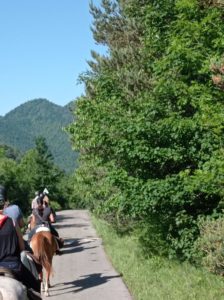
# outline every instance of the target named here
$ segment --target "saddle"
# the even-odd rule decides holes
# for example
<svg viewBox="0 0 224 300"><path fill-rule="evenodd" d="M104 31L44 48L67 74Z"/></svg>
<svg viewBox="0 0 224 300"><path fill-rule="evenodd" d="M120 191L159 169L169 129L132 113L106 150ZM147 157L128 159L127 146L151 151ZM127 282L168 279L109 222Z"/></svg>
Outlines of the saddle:
<svg viewBox="0 0 224 300"><path fill-rule="evenodd" d="M49 232L50 230L49 226L46 225L48 224L42 224L35 227L35 233L42 232L42 231Z"/></svg>
<svg viewBox="0 0 224 300"><path fill-rule="evenodd" d="M3 276L8 277L13 279L17 279L16 278L14 274L13 271L12 271L9 269L2 267L0 267L0 276Z"/></svg>

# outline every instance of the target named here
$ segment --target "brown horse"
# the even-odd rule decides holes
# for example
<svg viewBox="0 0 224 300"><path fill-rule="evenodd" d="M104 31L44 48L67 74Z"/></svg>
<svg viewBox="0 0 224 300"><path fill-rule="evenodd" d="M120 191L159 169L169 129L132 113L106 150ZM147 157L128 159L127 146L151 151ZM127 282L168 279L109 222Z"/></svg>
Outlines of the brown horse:
<svg viewBox="0 0 224 300"><path fill-rule="evenodd" d="M52 263L53 257L57 249L57 244L54 236L48 231L41 231L34 234L31 240L30 245L33 251L34 255L38 260L46 272L45 284L44 286L43 274L43 270L42 273L41 271L40 278L42 282L42 290L44 290L45 294L45 296L49 296L50 276L52 272Z"/></svg>

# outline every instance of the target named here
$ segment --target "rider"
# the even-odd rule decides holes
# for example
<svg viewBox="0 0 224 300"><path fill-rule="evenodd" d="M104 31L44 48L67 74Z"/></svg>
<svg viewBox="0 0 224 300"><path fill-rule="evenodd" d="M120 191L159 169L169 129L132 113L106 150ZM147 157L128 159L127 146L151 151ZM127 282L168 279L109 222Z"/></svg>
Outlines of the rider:
<svg viewBox="0 0 224 300"><path fill-rule="evenodd" d="M12 204L7 200L5 203L4 207L3 214L11 218L16 223L14 224L18 224L19 228L21 229L25 226L25 222L24 221L22 212L18 205ZM32 249L29 246L27 242L27 241L24 240L25 248L27 251L32 253ZM25 262L23 261L22 261L23 263ZM24 257L23 254L22 256Z"/></svg>
<svg viewBox="0 0 224 300"><path fill-rule="evenodd" d="M52 220L53 219L54 221L50 223L55 223L56 221L56 214L54 210L50 205L50 200L48 194L49 196L49 193L47 189L45 188L42 194L41 195L43 194L44 195L43 198L44 207L49 207L51 212L49 212L53 214Z"/></svg>
<svg viewBox="0 0 224 300"><path fill-rule="evenodd" d="M36 226L29 232L28 236L28 240L30 241L32 237L36 232L37 228L44 225L47 227L49 227L50 232L54 235L58 244L59 248L63 247L64 242L62 238L59 238L59 235L55 228L51 224L55 222L55 219L51 209L49 205L48 207L48 202L44 202L44 194L41 194L37 199L37 208L33 210L33 213L32 213L35 219L35 224ZM59 250L55 253L57 254L61 254Z"/></svg>
<svg viewBox="0 0 224 300"><path fill-rule="evenodd" d="M33 200L32 201L31 206L32 210L37 207L37 202L36 201L39 196L40 196L40 192L38 191L36 191L35 194L35 196Z"/></svg>
<svg viewBox="0 0 224 300"><path fill-rule="evenodd" d="M32 210L36 208L37 208L37 203L36 201L40 194L39 190L38 192L37 190L35 193L35 196L32 200L31 204L31 208ZM32 218L32 212L28 217L27 222L28 220L27 231L28 232L29 232L31 228L29 227L31 227L30 223Z"/></svg>
<svg viewBox="0 0 224 300"><path fill-rule="evenodd" d="M22 211L21 210L18 205L12 204L8 201L6 201L5 204L3 214L8 216L13 219L15 223L17 223L20 228L23 228L25 224L23 217Z"/></svg>
<svg viewBox="0 0 224 300"><path fill-rule="evenodd" d="M3 214L4 205L7 200L7 194L6 190L4 186L0 185L0 267L6 268L10 270L15 275L16 279L22 282L29 290L33 290L40 293L40 281L36 279L30 271L22 264L20 256L21 252L25 250L23 238L19 226L11 218Z"/></svg>

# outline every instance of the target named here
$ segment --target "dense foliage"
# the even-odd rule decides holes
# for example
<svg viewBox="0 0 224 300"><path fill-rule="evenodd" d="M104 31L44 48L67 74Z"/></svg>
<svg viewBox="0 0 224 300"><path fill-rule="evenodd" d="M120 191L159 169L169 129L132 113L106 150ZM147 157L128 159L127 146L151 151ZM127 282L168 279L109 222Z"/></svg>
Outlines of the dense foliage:
<svg viewBox="0 0 224 300"><path fill-rule="evenodd" d="M62 107L54 104L45 99L37 99L26 102L10 112L0 119L0 144L6 144L24 153L29 150L35 147L35 139L39 136L45 137L48 146L53 155L55 163L62 169L68 172L73 171L76 165L76 160L77 154L72 151L70 142L67 134L63 130L63 128L72 121L72 115L70 109L71 104L65 107Z"/></svg>
<svg viewBox="0 0 224 300"><path fill-rule="evenodd" d="M80 166L75 175L76 191L85 206L90 207L121 229L138 226L140 238L147 250L189 259L192 255L194 241L199 235L198 219L204 216L221 214L223 206L223 190L224 175L223 153L224 137L223 133L224 113L223 92L220 88L221 79L217 81L214 73L222 72L217 64L224 52L224 38L223 8L219 1L177 0L125 0L115 1L103 0L100 8L90 5L94 19L92 31L96 42L107 46L107 55L103 56L93 52L93 60L89 62L91 70L81 77L86 87L86 95L77 101L75 110L76 120L68 127L75 149L80 152Z"/></svg>
<svg viewBox="0 0 224 300"><path fill-rule="evenodd" d="M48 189L51 202L55 209L64 208L68 207L68 200L66 191L68 179L68 175L62 171L54 164L52 155L47 146L46 141L43 137L38 137L35 141L35 148L28 151L23 155L15 155L15 151L7 146L0 146L0 184L4 185L8 192L8 198L10 202L19 205L25 215L31 212L31 202L34 197L35 190L41 192L46 188ZM63 189L60 187L63 186Z"/></svg>

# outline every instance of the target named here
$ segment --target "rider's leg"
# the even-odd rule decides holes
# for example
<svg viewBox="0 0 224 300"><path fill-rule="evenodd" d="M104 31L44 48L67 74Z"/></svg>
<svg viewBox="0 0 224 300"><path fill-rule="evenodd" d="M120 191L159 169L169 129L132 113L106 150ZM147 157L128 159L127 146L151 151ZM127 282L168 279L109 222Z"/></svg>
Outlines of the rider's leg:
<svg viewBox="0 0 224 300"><path fill-rule="evenodd" d="M50 224L49 226L50 228L51 233L55 236L57 244L59 248L62 248L64 244L64 240L61 238L60 238L58 233L56 229Z"/></svg>
<svg viewBox="0 0 224 300"><path fill-rule="evenodd" d="M39 279L39 277L36 266L31 256L30 256L24 251L22 251L20 255L21 257L21 261L26 268L34 275L37 280Z"/></svg>
<svg viewBox="0 0 224 300"><path fill-rule="evenodd" d="M40 287L41 283L39 279L38 281L33 274L22 264L21 270L18 275L18 279L26 286L29 288L31 288L40 293Z"/></svg>
<svg viewBox="0 0 224 300"><path fill-rule="evenodd" d="M32 229L28 234L28 242L31 240L36 231L36 227Z"/></svg>
<svg viewBox="0 0 224 300"><path fill-rule="evenodd" d="M59 235L57 231L54 227L54 225L53 227L50 223L49 226L51 232L54 236L59 237Z"/></svg>

